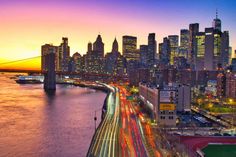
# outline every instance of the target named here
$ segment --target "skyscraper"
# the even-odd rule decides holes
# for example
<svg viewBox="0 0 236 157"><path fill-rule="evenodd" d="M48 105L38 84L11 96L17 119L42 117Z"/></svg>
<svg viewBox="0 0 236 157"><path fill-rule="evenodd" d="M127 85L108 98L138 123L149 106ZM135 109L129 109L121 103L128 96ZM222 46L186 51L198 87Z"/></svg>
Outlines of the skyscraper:
<svg viewBox="0 0 236 157"><path fill-rule="evenodd" d="M139 57L139 52L137 50L137 37L129 36L123 36L123 41L122 45L123 49L123 55L126 59L127 61L134 60L138 61L140 56Z"/></svg>
<svg viewBox="0 0 236 157"><path fill-rule="evenodd" d="M170 63L170 42L168 38L166 37L164 38L163 39L163 43L160 43L159 46L159 54L161 63L165 65L169 65Z"/></svg>
<svg viewBox="0 0 236 157"><path fill-rule="evenodd" d="M221 47L220 45L221 51L220 62L223 68L225 68L228 64L229 66L230 60L231 55L229 51L230 51L229 48L229 33L228 31L224 31L221 36L221 43L220 41Z"/></svg>
<svg viewBox="0 0 236 157"><path fill-rule="evenodd" d="M68 45L68 38L64 37L62 38L62 42L60 46L58 47L59 51L58 53L60 54L58 54L59 60L59 68L60 66L59 70L61 71L65 71L64 72L68 71L68 66L70 58L70 47Z"/></svg>
<svg viewBox="0 0 236 157"><path fill-rule="evenodd" d="M92 44L93 43L89 42L87 48L87 52L85 58L85 67L86 71L91 71L92 67L92 61L93 63L92 56Z"/></svg>
<svg viewBox="0 0 236 157"><path fill-rule="evenodd" d="M118 50L118 43L116 39L115 37L115 39L112 46L112 51L106 54L105 57L105 70L106 72L111 74L114 75L123 75L124 71L124 62L125 62L123 57Z"/></svg>
<svg viewBox="0 0 236 157"><path fill-rule="evenodd" d="M118 52L118 43L116 39L115 37L115 39L112 46L112 52Z"/></svg>
<svg viewBox="0 0 236 157"><path fill-rule="evenodd" d="M221 31L221 21L218 17L218 12L216 9L216 17L213 21L212 23L212 27L216 30Z"/></svg>
<svg viewBox="0 0 236 157"><path fill-rule="evenodd" d="M179 52L179 56L181 56L187 59L188 52L189 46L189 30L185 29L181 29L180 34L180 45Z"/></svg>
<svg viewBox="0 0 236 157"><path fill-rule="evenodd" d="M177 35L169 35L168 37L170 44L170 64L173 65L174 65L174 58L177 57L178 57L178 53L179 41L179 36Z"/></svg>
<svg viewBox="0 0 236 157"><path fill-rule="evenodd" d="M234 73L228 72L230 73L226 73L226 97L229 98L236 98L236 74Z"/></svg>
<svg viewBox="0 0 236 157"><path fill-rule="evenodd" d="M204 68L207 70L214 70L214 28L205 28L205 53L204 57L205 61L204 64Z"/></svg>
<svg viewBox="0 0 236 157"><path fill-rule="evenodd" d="M104 56L104 42L103 44L102 40L100 33L97 37L96 41L93 43L93 50L96 54L97 52L98 57L103 58Z"/></svg>
<svg viewBox="0 0 236 157"><path fill-rule="evenodd" d="M55 90L56 88L56 81L55 64L55 56L57 51L57 47L49 44L46 44L41 47L42 59L42 70L43 70L45 74L43 75L45 76L44 81L44 89L47 90Z"/></svg>
<svg viewBox="0 0 236 157"><path fill-rule="evenodd" d="M197 47L195 35L196 37L196 35L199 31L199 24L197 23L192 23L194 24L190 24L189 27L189 44L188 57L188 61L190 65L190 66L193 70L195 68L196 56L196 47Z"/></svg>
<svg viewBox="0 0 236 157"><path fill-rule="evenodd" d="M101 35L98 35L95 42L93 44L93 49L91 53L91 72L97 73L101 73L103 72L104 64L104 42L103 44Z"/></svg>
<svg viewBox="0 0 236 157"><path fill-rule="evenodd" d="M147 62L149 67L153 67L153 66L155 62L156 50L156 46L155 33L150 33L148 37L148 49L147 58Z"/></svg>
<svg viewBox="0 0 236 157"><path fill-rule="evenodd" d="M140 45L140 62L142 67L147 67L148 65L148 57L147 59L148 53L148 45Z"/></svg>
<svg viewBox="0 0 236 157"><path fill-rule="evenodd" d="M54 46L50 44L44 44L46 45L42 45L41 48L41 70L43 71L47 71L48 69L49 64L46 60L46 56L51 53L55 53L54 54L56 58L57 48L57 46ZM55 64L54 62L55 66L56 64L56 59L54 59ZM56 71L56 66L55 69Z"/></svg>
<svg viewBox="0 0 236 157"><path fill-rule="evenodd" d="M196 39L197 47L196 52L197 50L196 60L196 64L195 68L198 72L198 70L203 70L204 68L204 64L205 48L205 32L198 32L196 35Z"/></svg>

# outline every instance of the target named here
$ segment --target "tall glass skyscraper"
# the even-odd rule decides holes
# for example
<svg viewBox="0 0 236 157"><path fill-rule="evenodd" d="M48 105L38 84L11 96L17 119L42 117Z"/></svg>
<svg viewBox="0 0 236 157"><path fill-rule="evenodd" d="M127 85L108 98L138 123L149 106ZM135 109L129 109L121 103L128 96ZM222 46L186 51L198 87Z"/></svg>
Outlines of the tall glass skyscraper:
<svg viewBox="0 0 236 157"><path fill-rule="evenodd" d="M137 50L137 37L131 36L123 36L123 44L122 42L123 50L123 54L127 61L133 60L137 60L138 62L139 58L139 52Z"/></svg>
<svg viewBox="0 0 236 157"><path fill-rule="evenodd" d="M181 29L180 34L180 45L179 52L179 56L181 56L185 58L187 58L189 46L189 30L187 29Z"/></svg>
<svg viewBox="0 0 236 157"><path fill-rule="evenodd" d="M177 57L178 57L179 40L179 36L177 35L172 35L168 36L168 37L170 44L170 64L173 65L174 65L174 58Z"/></svg>
<svg viewBox="0 0 236 157"><path fill-rule="evenodd" d="M196 63L195 64L196 60L196 47L197 47L195 35L196 37L196 35L199 31L199 24L197 23L192 23L194 24L190 24L189 27L189 44L188 59L189 64L190 62L190 66L193 70L195 67L194 67Z"/></svg>
<svg viewBox="0 0 236 157"><path fill-rule="evenodd" d="M216 9L216 17L213 21L212 23L212 27L216 30L221 31L221 21L218 17L218 12Z"/></svg>
<svg viewBox="0 0 236 157"><path fill-rule="evenodd" d="M203 70L204 68L204 64L205 48L205 32L198 32L196 35L197 50L196 63L195 69L198 70Z"/></svg>
<svg viewBox="0 0 236 157"><path fill-rule="evenodd" d="M155 33L150 33L148 37L148 47L147 60L148 58L147 62L149 67L153 67L155 62L156 50L157 45L156 47Z"/></svg>

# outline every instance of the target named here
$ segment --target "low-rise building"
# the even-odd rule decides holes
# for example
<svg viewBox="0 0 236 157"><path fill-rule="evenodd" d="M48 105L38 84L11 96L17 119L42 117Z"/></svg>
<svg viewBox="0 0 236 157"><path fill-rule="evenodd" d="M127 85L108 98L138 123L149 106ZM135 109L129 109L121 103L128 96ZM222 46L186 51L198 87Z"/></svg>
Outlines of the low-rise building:
<svg viewBox="0 0 236 157"><path fill-rule="evenodd" d="M229 98L236 98L236 73L228 72L226 75L226 97Z"/></svg>
<svg viewBox="0 0 236 157"><path fill-rule="evenodd" d="M180 112L190 112L191 108L191 89L190 85L188 85L182 84L184 85L179 85L178 88L178 98L177 111Z"/></svg>

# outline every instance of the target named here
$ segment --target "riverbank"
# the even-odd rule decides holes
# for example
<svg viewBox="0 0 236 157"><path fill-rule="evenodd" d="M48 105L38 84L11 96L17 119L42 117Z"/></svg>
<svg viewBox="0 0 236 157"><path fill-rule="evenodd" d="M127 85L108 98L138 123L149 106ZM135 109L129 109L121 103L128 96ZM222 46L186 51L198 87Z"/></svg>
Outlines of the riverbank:
<svg viewBox="0 0 236 157"><path fill-rule="evenodd" d="M107 113L108 105L107 107L108 103L109 96L111 96L113 91L112 92L112 88L110 88L104 84L92 83L87 84L85 83L77 82L69 83L63 82L58 84L67 84L77 86L84 88L88 88L102 91L106 93L107 93L106 97L103 104L102 109L101 107L102 112L101 116L101 120L94 133L92 139L90 143L89 149L88 149L87 154L86 156L88 157L92 154L90 154L92 149L93 149L95 141L97 140L98 136L98 130L101 128ZM93 117L96 118L98 117Z"/></svg>

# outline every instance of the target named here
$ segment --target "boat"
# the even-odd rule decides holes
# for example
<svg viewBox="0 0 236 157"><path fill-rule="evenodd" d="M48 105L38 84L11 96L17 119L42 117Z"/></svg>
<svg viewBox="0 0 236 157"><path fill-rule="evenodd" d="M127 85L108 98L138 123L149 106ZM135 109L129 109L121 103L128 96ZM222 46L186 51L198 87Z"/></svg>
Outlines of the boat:
<svg viewBox="0 0 236 157"><path fill-rule="evenodd" d="M18 79L14 80L17 82L15 83L24 84L39 84L43 83L44 79L44 76L38 75L40 76L33 76L29 75L31 76L19 76Z"/></svg>

